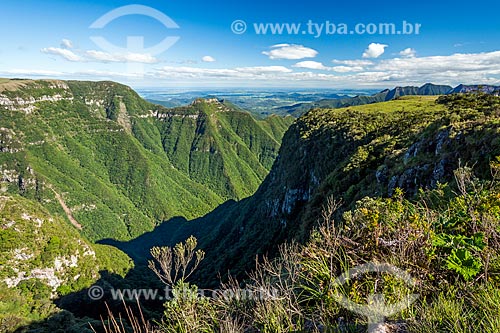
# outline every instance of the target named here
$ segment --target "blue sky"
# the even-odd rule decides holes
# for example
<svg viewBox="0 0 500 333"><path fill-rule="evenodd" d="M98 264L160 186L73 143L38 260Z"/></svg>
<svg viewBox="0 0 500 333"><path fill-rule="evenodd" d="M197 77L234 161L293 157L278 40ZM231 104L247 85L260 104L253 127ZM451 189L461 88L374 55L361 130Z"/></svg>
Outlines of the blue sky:
<svg viewBox="0 0 500 333"><path fill-rule="evenodd" d="M394 1L310 1L305 2L269 1L238 2L234 1L82 1L28 1L3 0L1 6L0 76L97 80L109 79L140 87L246 87L383 88L398 85L416 85L430 82L455 85L459 83L478 84L500 84L500 21L497 17L500 4L491 0L464 5L456 1L424 1L416 2ZM281 24L284 28L283 34L257 34L255 24L262 24ZM102 28L94 29L89 27L102 16L120 8L122 12ZM179 38L169 49L147 50L169 37ZM403 21L412 25L414 31L419 23L419 34L401 34ZM395 34L379 34L381 22L393 24ZM357 24L378 29L374 34L356 31ZM92 40L91 36L103 38L116 48L104 47ZM326 34L327 22L338 29L336 34ZM239 34L242 26L233 24L237 19L245 22L247 31ZM165 27L165 17L171 19L179 28ZM286 24L300 26L295 33L286 31ZM131 42L130 36L140 36L144 42ZM346 27L347 34L338 34L340 27ZM154 18L151 13L166 15Z"/></svg>

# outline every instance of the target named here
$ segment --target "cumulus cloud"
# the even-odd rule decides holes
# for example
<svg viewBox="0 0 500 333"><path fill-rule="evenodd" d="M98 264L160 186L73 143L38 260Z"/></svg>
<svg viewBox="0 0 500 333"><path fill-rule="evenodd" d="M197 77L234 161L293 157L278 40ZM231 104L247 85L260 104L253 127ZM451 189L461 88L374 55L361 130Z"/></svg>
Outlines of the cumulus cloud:
<svg viewBox="0 0 500 333"><path fill-rule="evenodd" d="M63 39L61 42L61 47L67 49L71 49L75 46L73 46L73 42L71 40L67 39Z"/></svg>
<svg viewBox="0 0 500 333"><path fill-rule="evenodd" d="M203 56L202 59L203 62L214 62L217 60L211 56L206 55L208 56Z"/></svg>
<svg viewBox="0 0 500 333"><path fill-rule="evenodd" d="M70 61L75 62L79 62L84 60L82 57L76 54L72 51L67 49L52 47L47 47L49 48L45 48L41 49L41 52L47 54L56 55L62 57L67 60Z"/></svg>
<svg viewBox="0 0 500 333"><path fill-rule="evenodd" d="M467 75L469 73L478 73L495 75L500 73L500 51L469 54L458 53L447 56L436 56L405 58L398 58L383 60L374 67L375 70L388 71L399 71L405 73L410 73L422 75L439 74Z"/></svg>
<svg viewBox="0 0 500 333"><path fill-rule="evenodd" d="M399 55L406 58L414 58L416 55L416 50L412 48L407 48L399 52Z"/></svg>
<svg viewBox="0 0 500 333"><path fill-rule="evenodd" d="M267 55L271 60L280 59L297 60L307 58L314 58L319 52L311 48L306 47L302 45L288 44L278 44L270 47L271 50L262 52L262 54Z"/></svg>
<svg viewBox="0 0 500 333"><path fill-rule="evenodd" d="M301 61L303 62L299 62L292 66L292 67L299 68L311 69L318 70L330 70L330 68L325 66L320 62L314 61Z"/></svg>
<svg viewBox="0 0 500 333"><path fill-rule="evenodd" d="M385 51L385 48L389 46L385 44L375 43L371 43L361 56L364 58L377 58L381 56Z"/></svg>
<svg viewBox="0 0 500 333"><path fill-rule="evenodd" d="M416 85L420 85L426 82L433 82L441 84L456 85L461 83L470 84L491 84L496 85L500 84L500 51L492 51L494 52L474 53L458 53L450 55L439 56L395 58L381 60L370 65L360 72L342 76L338 78L344 85L351 86L375 86L406 85L411 84Z"/></svg>

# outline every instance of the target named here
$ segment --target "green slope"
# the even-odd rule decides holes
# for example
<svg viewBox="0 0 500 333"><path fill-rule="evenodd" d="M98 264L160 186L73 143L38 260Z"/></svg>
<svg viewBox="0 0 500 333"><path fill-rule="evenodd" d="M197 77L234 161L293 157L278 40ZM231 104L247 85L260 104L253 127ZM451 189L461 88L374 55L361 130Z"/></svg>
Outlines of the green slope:
<svg viewBox="0 0 500 333"><path fill-rule="evenodd" d="M447 94L452 91L452 87L445 85L438 85L427 83L420 87L411 86L397 87L391 90L387 89L381 91L373 95L368 96L360 95L353 97L334 99L324 99L314 102L300 103L290 106L282 107L277 109L278 113L280 114L284 112L298 117L304 114L311 109L320 108L338 108L376 103L393 100L405 96L414 96L418 95L423 96L434 96Z"/></svg>
<svg viewBox="0 0 500 333"><path fill-rule="evenodd" d="M76 221L83 226L82 233L92 240L111 238L124 240L139 236L161 222L177 216L193 219L207 213L225 200L231 198L238 199L251 195L266 175L279 148L279 139L293 118L284 118L256 121L248 113L227 109L222 117L205 101L184 108L183 113L197 115L197 120L178 116L179 110L170 110L146 102L128 87L110 82L44 81L11 80L0 84L0 173L4 175L1 185L4 189L41 202L52 212ZM229 128L237 123L240 129Z"/></svg>
<svg viewBox="0 0 500 333"><path fill-rule="evenodd" d="M5 332L13 331L17 327L30 321L41 319L57 311L50 299L86 288L99 279L101 270L124 275L132 266L130 259L123 253L112 247L101 245L93 245L80 236L77 230L61 218L52 215L38 203L16 195L11 196L1 195L0 200L0 331Z"/></svg>
<svg viewBox="0 0 500 333"><path fill-rule="evenodd" d="M162 137L163 147L169 158L177 169L182 171L198 182L207 186L221 197L225 199L235 198L240 199L251 195L260 184L270 169L279 149L281 137L289 124L293 121L293 117L281 118L274 117L263 120L256 120L248 113L234 110L215 99L205 100L199 99L187 107L173 109L166 115L158 115L163 121L159 127Z"/></svg>

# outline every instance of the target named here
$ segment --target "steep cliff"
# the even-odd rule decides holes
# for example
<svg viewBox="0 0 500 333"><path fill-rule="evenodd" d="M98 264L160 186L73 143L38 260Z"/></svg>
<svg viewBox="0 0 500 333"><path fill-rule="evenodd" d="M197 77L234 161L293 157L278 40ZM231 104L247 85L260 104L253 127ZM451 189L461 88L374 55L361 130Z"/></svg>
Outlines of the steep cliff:
<svg viewBox="0 0 500 333"><path fill-rule="evenodd" d="M394 101L340 109L315 109L301 117L286 133L279 155L270 173L253 197L225 208L225 214L216 211L204 219L215 220L212 234L207 236L199 232L210 259L210 265L203 274L219 271L223 273L232 268L234 273L249 268L256 254L272 253L276 244L285 239L305 240L318 219L327 198L332 197L343 202L342 210L353 208L356 201L366 196L391 196L396 188L401 188L408 198L414 197L420 188L435 188L441 183L453 181L453 171L461 165L471 165L482 178L489 178L489 161L500 153L498 114L500 103L498 97L485 95L453 95L445 97L407 97Z"/></svg>

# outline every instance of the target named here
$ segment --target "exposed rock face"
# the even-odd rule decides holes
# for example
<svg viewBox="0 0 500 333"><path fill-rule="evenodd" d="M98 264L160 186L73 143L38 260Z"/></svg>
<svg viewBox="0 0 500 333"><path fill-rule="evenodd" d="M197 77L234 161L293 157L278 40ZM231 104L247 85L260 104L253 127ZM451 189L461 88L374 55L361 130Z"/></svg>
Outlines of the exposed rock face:
<svg viewBox="0 0 500 333"><path fill-rule="evenodd" d="M4 95L0 94L0 106L2 106L8 110L13 111L22 111L29 114L36 110L36 103L45 102L56 102L64 100L73 100L73 97L67 97L57 94L50 96L42 96L38 98L29 97L27 98L16 97L10 98Z"/></svg>
<svg viewBox="0 0 500 333"><path fill-rule="evenodd" d="M281 212L285 214L290 214L293 210L298 202L302 201L306 201L308 200L310 195L309 194L307 190L307 192L302 189L298 188L300 189L287 189L285 192L284 199L281 208Z"/></svg>
<svg viewBox="0 0 500 333"><path fill-rule="evenodd" d="M401 172L394 173L389 182L379 182L387 185L387 195L391 196L394 192L395 188L399 187L407 193L411 195L416 194L417 190L422 187L427 188L435 188L438 183L442 183L450 181L454 169L459 166L460 154L460 147L465 144L463 135L459 132L455 133L455 129L449 127L439 131L431 137L426 137L413 143L408 149L404 156L404 164L409 166ZM452 132L455 135L451 136Z"/></svg>
<svg viewBox="0 0 500 333"><path fill-rule="evenodd" d="M183 114L172 112L164 113L156 112L153 116L159 119L165 119L174 117L183 118L199 119L199 114Z"/></svg>
<svg viewBox="0 0 500 333"><path fill-rule="evenodd" d="M0 196L0 228L3 238L8 240L8 244L2 244L0 273L2 277L0 283L5 283L8 288L14 288L24 281L33 280L38 280L49 287L55 293L60 286L70 283L78 283L80 278L86 281L97 278L99 273L99 266L96 254L91 245L79 238L79 234L75 231L64 221L47 216L45 211L41 208L20 197Z"/></svg>
<svg viewBox="0 0 500 333"><path fill-rule="evenodd" d="M22 144L18 141L17 135L14 131L8 128L0 127L0 153L15 153L19 152L23 150Z"/></svg>
<svg viewBox="0 0 500 333"><path fill-rule="evenodd" d="M194 100L191 104L193 106L208 104L207 105L215 106L216 108L215 112L229 112L232 110L224 104L224 100L220 100L217 98L199 98Z"/></svg>
<svg viewBox="0 0 500 333"><path fill-rule="evenodd" d="M299 128L300 124L291 128L285 137L280 155L263 187L258 193L267 198L267 215L274 218L289 220L287 224L292 225L317 209L317 203L325 200L325 195L332 195L338 199L348 197L351 204L364 195L392 196L396 188L400 188L410 197L416 194L420 188L435 188L437 184L453 181L453 171L465 163L474 164L478 170L487 170L489 159L496 154L500 154L500 148L492 133L500 130L496 124L484 125L484 129L476 127L475 122L465 122L461 124L432 127L409 140L403 139L406 146L378 160L373 160L371 167L362 162L354 169L341 167L358 155L359 147L366 144L365 138L357 139L339 135L342 129L336 126L329 127L325 125L313 130L312 139L304 139L300 134L305 132ZM395 136L399 133L395 132L390 136Z"/></svg>
<svg viewBox="0 0 500 333"><path fill-rule="evenodd" d="M16 275L4 278L3 282L5 282L9 288L15 287L24 280L36 279L40 280L49 286L55 291L60 286L69 280L76 280L82 275L78 274L74 275L69 274L71 268L78 268L78 262L83 257L90 256L95 259L95 252L91 250L84 252L81 256L78 252L68 257L58 257L54 260L53 267L36 268L26 271L21 271L15 267L21 267L20 262L30 260L34 258L35 254L28 252L28 249L15 249L11 260L6 264L12 268Z"/></svg>
<svg viewBox="0 0 500 333"><path fill-rule="evenodd" d="M91 240L111 238L128 240L151 230L158 222L181 216L190 219L204 215L228 199L241 199L252 195L267 174L278 152L282 135L292 121L291 117L270 117L264 120L256 119L250 114L214 98L196 100L192 105L170 109L147 102L129 87L112 82L0 80L0 193L16 193L43 202L60 200L50 191L51 187L58 192L63 200L60 205L70 220ZM52 210L55 205L46 205ZM34 175L27 168L35 170Z"/></svg>
<svg viewBox="0 0 500 333"><path fill-rule="evenodd" d="M128 115L126 106L121 99L119 102L119 111L117 119L118 124L120 124L124 129L127 133L132 133L132 127L129 115Z"/></svg>

